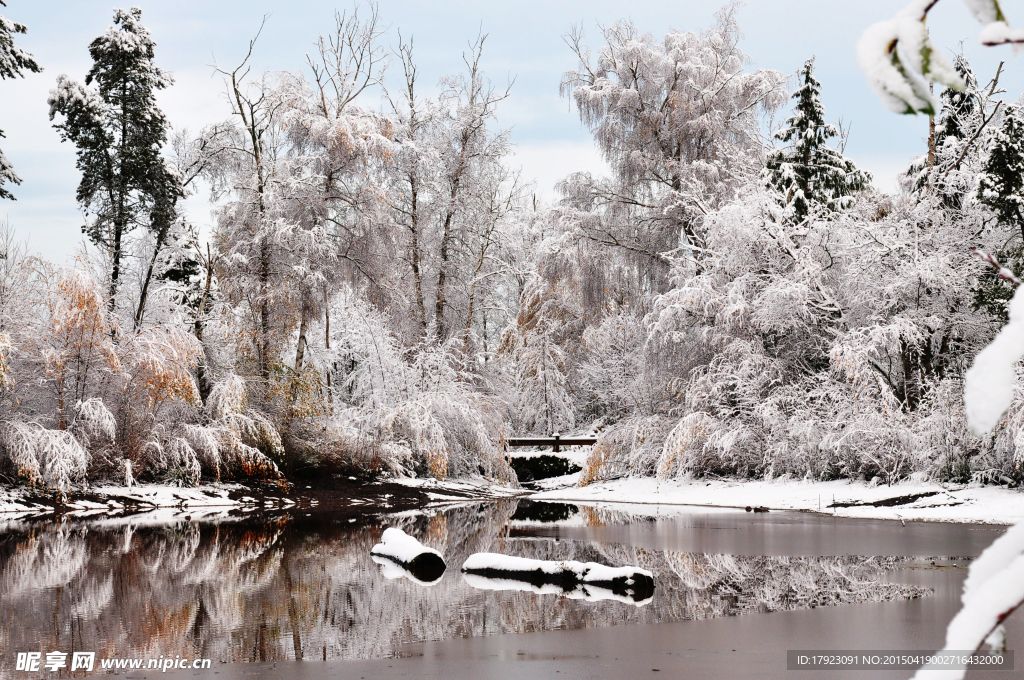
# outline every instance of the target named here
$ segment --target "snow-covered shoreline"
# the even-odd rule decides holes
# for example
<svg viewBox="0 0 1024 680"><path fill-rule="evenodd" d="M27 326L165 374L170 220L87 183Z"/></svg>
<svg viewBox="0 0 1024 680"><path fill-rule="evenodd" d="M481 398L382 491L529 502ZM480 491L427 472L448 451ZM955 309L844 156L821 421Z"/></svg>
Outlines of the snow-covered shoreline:
<svg viewBox="0 0 1024 680"><path fill-rule="evenodd" d="M957 487L930 483L906 482L891 486L870 486L864 483L845 480L818 482L790 480L779 481L714 480L666 481L650 478L636 478L597 483L585 487L565 486L554 488L557 480L544 480L548 489L529 496L529 500L583 503L629 503L649 505L682 505L732 508L761 507L771 510L808 511L842 517L896 520L910 520L1008 525L1024 521L1024 495L1022 491L990 486ZM893 505L869 505L893 499L898 503ZM840 507L829 507L834 503L851 505Z"/></svg>
<svg viewBox="0 0 1024 680"><path fill-rule="evenodd" d="M319 486L314 489L300 482L294 488L255 488L235 483L204 483L197 487L182 487L162 484L102 485L73 490L66 501L58 506L52 493L20 485L0 485L0 518L49 514L56 512L73 517L97 517L105 515L144 514L178 519L196 517L212 512L248 512L273 509L286 510L299 507L306 511L318 506L325 509L362 509L383 512L456 503L505 499L524 496L530 492L522 489L499 485L482 479L439 480L431 479L392 479L380 483L362 484L348 478L354 483L342 482L337 485ZM337 495L324 494L325 489Z"/></svg>
<svg viewBox="0 0 1024 680"><path fill-rule="evenodd" d="M526 496L531 493L527 490L498 484L479 478L452 479L440 480L429 478L399 478L391 481L397 484L422 491L426 494L432 504L450 502L460 502L468 500L495 500Z"/></svg>
<svg viewBox="0 0 1024 680"><path fill-rule="evenodd" d="M623 479L575 487L576 475L540 481L541 492L531 492L476 480L444 480L411 479L395 480L399 485L425 493L428 506L515 498L588 504L626 504L647 506L741 508L815 512L839 517L1009 525L1024 521L1024 491L991 486L956 486L925 482L906 482L889 486L842 480L823 482L792 480L771 481L719 480L662 481L652 478ZM238 484L220 483L189 487L143 484L130 487L108 485L93 487L60 507L63 514L94 517L140 511L173 510L175 517L196 517L196 511L290 508L296 501L284 495L271 498ZM55 510L52 501L36 490L15 486L0 486L0 517L49 513ZM351 499L349 505L373 505L369 500ZM380 508L388 508L389 495L384 494Z"/></svg>
<svg viewBox="0 0 1024 680"><path fill-rule="evenodd" d="M131 487L116 485L103 485L92 487L84 492L76 493L65 503L61 505L62 512L74 514L88 513L119 512L125 510L151 510L169 508L183 509L194 508L216 508L256 506L261 504L259 500L249 495L247 487L237 484L212 483L194 487L182 487L152 484L138 484ZM18 486L0 486L0 513L42 513L54 511L54 502L39 490ZM282 497L281 503L287 505L293 504L291 500Z"/></svg>

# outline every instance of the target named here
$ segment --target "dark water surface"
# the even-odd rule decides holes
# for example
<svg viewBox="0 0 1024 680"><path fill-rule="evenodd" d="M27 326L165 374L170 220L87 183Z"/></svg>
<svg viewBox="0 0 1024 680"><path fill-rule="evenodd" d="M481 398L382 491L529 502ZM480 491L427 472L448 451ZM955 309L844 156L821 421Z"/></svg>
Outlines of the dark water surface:
<svg viewBox="0 0 1024 680"><path fill-rule="evenodd" d="M802 513L757 514L704 508L676 509L661 515L651 506L620 506L610 509L509 500L361 521L281 515L196 523L184 521L148 526L133 518L91 522L9 521L0 534L0 676L30 678L33 674L13 670L15 654L21 651L97 651L97 657L180 657L213 659L213 669L186 673L128 672L127 677L163 676L341 678L577 678L908 677L912 674L786 672L786 649L936 649L942 646L946 624L958 610L960 588L968 563L1002 532L1000 527L841 519ZM520 589L480 589L459 574L461 563L474 552L494 552L545 560L569 559L650 569L657 585L654 598L641 606L619 599L578 599ZM407 578L386 578L369 554L384 528L397 526L443 554L449 570L429 587ZM1021 625L1010 625L1010 648L1024 649ZM1020 672L992 674L993 678L1024 677Z"/></svg>

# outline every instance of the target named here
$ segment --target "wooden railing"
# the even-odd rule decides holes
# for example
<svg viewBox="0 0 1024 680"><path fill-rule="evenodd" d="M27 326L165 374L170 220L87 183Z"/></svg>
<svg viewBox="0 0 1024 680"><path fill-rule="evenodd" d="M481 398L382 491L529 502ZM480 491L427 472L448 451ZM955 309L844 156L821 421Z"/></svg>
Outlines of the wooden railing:
<svg viewBox="0 0 1024 680"><path fill-rule="evenodd" d="M514 437L506 439L508 447L552 447L553 452L559 452L563 446L594 445L597 441L597 437L562 437L557 433L551 437Z"/></svg>

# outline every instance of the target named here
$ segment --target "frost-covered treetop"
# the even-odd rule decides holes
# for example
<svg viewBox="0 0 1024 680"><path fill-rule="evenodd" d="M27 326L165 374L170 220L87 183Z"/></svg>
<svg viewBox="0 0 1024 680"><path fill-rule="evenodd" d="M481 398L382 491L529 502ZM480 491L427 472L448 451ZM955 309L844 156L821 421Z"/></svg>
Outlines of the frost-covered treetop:
<svg viewBox="0 0 1024 680"><path fill-rule="evenodd" d="M659 45L651 34L641 34L631 22L620 22L603 31L607 44L594 59L581 44L582 34L577 31L568 37L581 62L579 68L565 73L561 86L562 95L572 94L583 122L594 131L595 140L614 171L623 181L643 177L668 160L670 175L680 176L682 164L723 162L714 152L721 151L722 138L735 131L737 150L751 144L744 122L778 106L783 101L782 74L770 69L744 72L750 58L737 47L740 35L732 7L718 13L716 25L701 34L670 31Z"/></svg>
<svg viewBox="0 0 1024 680"><path fill-rule="evenodd" d="M13 41L13 34L25 34L28 30L24 24L12 21L0 15L0 79L11 79L23 75L23 71L40 72L41 68L31 54L18 47ZM0 6L6 6L6 3L0 0Z"/></svg>
<svg viewBox="0 0 1024 680"><path fill-rule="evenodd" d="M38 73L42 70L32 55L20 48L14 43L13 34L26 33L27 29L25 25L9 20L0 14L0 80L14 78L20 76L26 71ZM21 179L14 173L13 167L0 150L0 199L8 198L13 199L12 195L2 187L7 182L17 185L21 183ZM0 0L0 6L7 6L4 2ZM5 136L0 129L0 138Z"/></svg>
<svg viewBox="0 0 1024 680"><path fill-rule="evenodd" d="M141 24L142 12L140 8L134 7L127 11L116 8L114 15L114 25L110 26L104 34L94 39L89 48L94 64L86 76L86 85L95 82L101 94L107 96L108 90L119 88L125 83L132 83L125 95L137 97L146 95L148 89L162 89L173 83L171 76L153 64L155 43L152 39L148 30ZM111 92L110 96L117 97L117 92Z"/></svg>
<svg viewBox="0 0 1024 680"><path fill-rule="evenodd" d="M969 135L966 131L972 115L977 111L980 105L979 97L975 91L977 87L977 77L964 56L960 53L954 60L954 67L965 84L965 89L961 90L950 87L945 88L940 95L942 106L936 122L936 147L940 146L945 138L952 137L962 139Z"/></svg>
<svg viewBox="0 0 1024 680"><path fill-rule="evenodd" d="M823 143L827 139L837 136L838 132L834 125L824 123L824 109L820 101L820 83L813 75L814 57L807 60L798 74L802 84L790 97L797 102L794 113L786 122L786 126L775 133L775 139L788 142L797 137L795 142L798 148L809 148L814 145Z"/></svg>

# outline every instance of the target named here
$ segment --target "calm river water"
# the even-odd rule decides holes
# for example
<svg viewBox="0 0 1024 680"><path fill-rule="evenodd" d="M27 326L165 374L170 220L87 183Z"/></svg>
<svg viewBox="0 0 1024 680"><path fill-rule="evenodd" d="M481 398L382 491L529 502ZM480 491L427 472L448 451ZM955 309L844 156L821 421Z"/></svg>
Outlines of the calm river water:
<svg viewBox="0 0 1024 680"><path fill-rule="evenodd" d="M1002 532L1000 527L839 519L821 515L625 505L603 508L510 500L362 521L290 515L148 525L144 517L85 521L7 521L0 532L0 677L29 678L32 674L13 670L17 651L93 651L100 657L212 658L212 670L183 672L121 671L126 677L286 678L580 678L909 677L910 672L882 673L786 671L786 649L936 649L942 646L945 626L958 609L960 587L969 562ZM644 567L655 574L654 599L639 605L625 598L584 600L520 589L482 589L459 573L462 562L478 551L548 560L568 559ZM384 528L396 526L443 553L449 569L438 583L425 587L408 578L386 578L369 553ZM1017 621L1010 626L1009 648L1024 650L1024 627ZM1024 673L1000 672L990 677L1024 677Z"/></svg>

